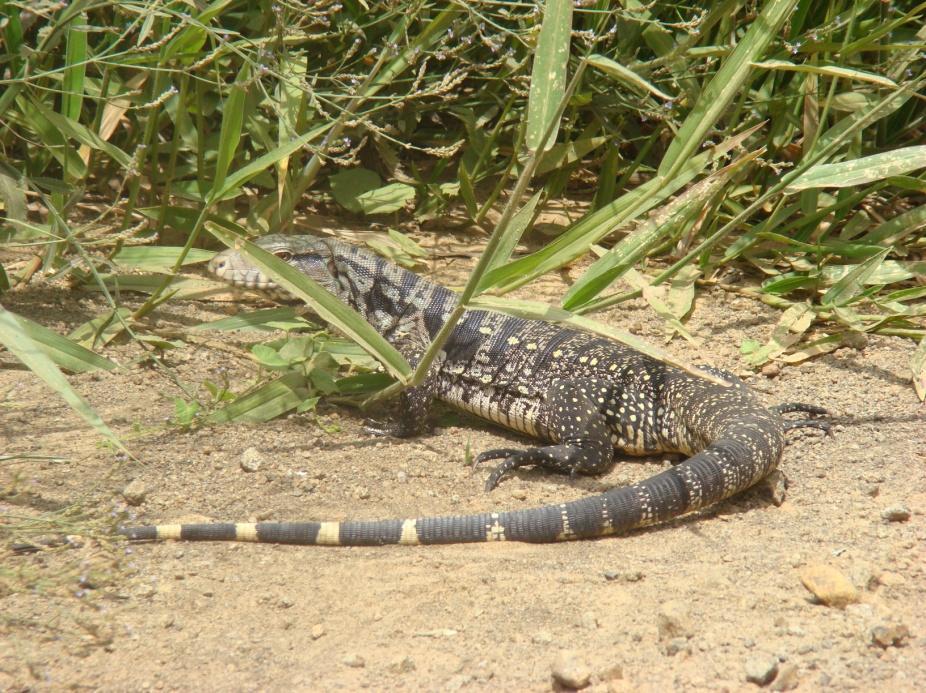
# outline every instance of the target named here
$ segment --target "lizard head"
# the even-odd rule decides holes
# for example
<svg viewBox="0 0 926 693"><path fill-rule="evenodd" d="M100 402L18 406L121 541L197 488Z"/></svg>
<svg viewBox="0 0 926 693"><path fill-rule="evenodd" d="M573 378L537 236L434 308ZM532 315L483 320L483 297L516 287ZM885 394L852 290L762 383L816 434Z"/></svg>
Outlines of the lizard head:
<svg viewBox="0 0 926 693"><path fill-rule="evenodd" d="M343 290L338 280L339 272L336 257L338 242L303 236L268 235L255 242L258 246L283 260L311 278L332 294L341 295ZM230 248L215 255L210 261L208 267L209 272L218 278L236 287L257 290L279 299L293 300L291 296L271 277L254 265L236 249Z"/></svg>

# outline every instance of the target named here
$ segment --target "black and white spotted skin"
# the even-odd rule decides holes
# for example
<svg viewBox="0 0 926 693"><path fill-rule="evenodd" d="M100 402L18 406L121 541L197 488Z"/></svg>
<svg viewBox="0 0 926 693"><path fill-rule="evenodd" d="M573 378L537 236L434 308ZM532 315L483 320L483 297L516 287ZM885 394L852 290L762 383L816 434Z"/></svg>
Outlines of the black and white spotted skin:
<svg viewBox="0 0 926 693"><path fill-rule="evenodd" d="M543 542L609 535L657 523L706 506L748 488L775 468L783 451L785 427L816 424L804 421L786 425L777 411L823 412L812 406L791 404L773 411L763 407L744 384L731 375L714 371L731 383L726 386L694 376L610 340L550 324L481 311L468 311L456 326L421 386L404 391L399 398L399 417L389 432L408 436L421 430L434 398L488 420L550 443L544 446L484 451L476 461L502 460L486 481L491 490L510 469L535 464L560 473L600 473L611 465L615 448L633 454L676 452L691 456L687 460L639 483L561 504L505 512L376 521L227 523L136 527L120 530L131 539L228 540L337 545L421 544L505 540ZM267 236L258 244L286 260L359 312L415 366L456 305L456 295L365 250L338 241L308 237ZM232 284L279 293L274 284L233 249L215 256L210 271Z"/></svg>

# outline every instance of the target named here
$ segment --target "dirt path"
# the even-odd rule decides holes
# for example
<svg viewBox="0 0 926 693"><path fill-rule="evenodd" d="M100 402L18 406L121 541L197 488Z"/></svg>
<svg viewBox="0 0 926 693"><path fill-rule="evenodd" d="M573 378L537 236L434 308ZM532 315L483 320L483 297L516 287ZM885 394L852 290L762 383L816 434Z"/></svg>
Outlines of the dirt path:
<svg viewBox="0 0 926 693"><path fill-rule="evenodd" d="M19 556L0 546L0 690L307 690L311 689L550 690L552 669L590 679L591 690L746 690L757 686L746 678L773 678L770 689L926 690L926 411L912 393L906 368L913 345L906 340L874 337L863 350L845 349L770 377L749 377L770 403L795 400L818 403L836 412L839 423L831 439L812 431L795 433L781 466L790 483L785 503L776 508L767 489L756 489L693 517L621 538L540 546L516 544L337 549L217 544L125 545L78 536L72 548ZM430 435L410 441L370 439L354 412L324 408L325 430L310 418L294 417L258 426L215 427L188 434L164 425L179 391L159 369L142 363L112 374L76 376L71 380L144 462L122 464L76 416L26 371L1 370L3 455L52 457L0 462L0 521L19 522L79 500L99 518L126 506L141 520L365 518L479 511L565 500L655 473L665 460L622 461L604 478L564 479L526 470L487 497L482 490L483 475L464 467L465 451L494 447L518 438L449 411ZM701 294L688 325L704 341L716 365L742 372L736 350L743 339L766 339L778 314L746 299L712 289ZM258 333L205 333L166 355L166 364L186 383L198 384L224 367L237 390L257 375L239 347L266 337ZM103 310L98 297L48 289L7 295L5 306L63 332ZM842 610L815 604L799 576L817 562L833 567L857 588L859 601ZM231 304L176 303L157 313L159 329L178 328L231 313ZM662 326L640 302L601 317L658 343ZM132 345L114 347L107 353L127 365L141 353ZM542 289L550 299L562 292L562 284L553 278ZM450 263L440 271L452 280L467 268ZM690 358L690 348L677 339L668 349ZM896 522L881 517L894 506Z"/></svg>

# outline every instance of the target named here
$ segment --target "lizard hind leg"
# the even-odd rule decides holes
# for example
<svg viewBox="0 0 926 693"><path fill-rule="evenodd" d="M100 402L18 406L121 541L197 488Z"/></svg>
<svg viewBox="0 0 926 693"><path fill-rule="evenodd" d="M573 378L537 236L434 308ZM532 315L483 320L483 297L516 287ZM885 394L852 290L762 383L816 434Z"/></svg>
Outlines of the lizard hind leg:
<svg viewBox="0 0 926 693"><path fill-rule="evenodd" d="M614 449L606 419L590 395L598 389L593 382L585 380L561 380L553 383L548 389L544 398L544 412L548 430L558 444L532 447L521 450L501 449L484 451L476 459L476 465L490 460L503 458L502 462L493 469L486 481L486 491L491 491L509 471L525 466L534 465L559 473L573 475L578 473L595 474L605 471L613 461Z"/></svg>

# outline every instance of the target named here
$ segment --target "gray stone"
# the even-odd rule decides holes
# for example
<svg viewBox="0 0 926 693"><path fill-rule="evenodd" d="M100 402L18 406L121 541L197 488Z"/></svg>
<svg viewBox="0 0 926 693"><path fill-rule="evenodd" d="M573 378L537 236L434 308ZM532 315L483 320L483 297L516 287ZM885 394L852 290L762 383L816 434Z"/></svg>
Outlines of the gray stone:
<svg viewBox="0 0 926 693"><path fill-rule="evenodd" d="M882 519L889 522L904 522L910 519L911 512L907 507L901 504L897 504L884 508L881 512Z"/></svg>
<svg viewBox="0 0 926 693"><path fill-rule="evenodd" d="M576 653L572 651L563 651L557 657L552 666L551 673L555 683L563 687L578 690L588 686L591 679L591 670L585 662L579 659Z"/></svg>
<svg viewBox="0 0 926 693"><path fill-rule="evenodd" d="M350 653L342 658L341 662L345 665L352 668L363 668L365 665L365 660L358 654L354 653Z"/></svg>
<svg viewBox="0 0 926 693"><path fill-rule="evenodd" d="M146 498L148 490L144 483L139 479L135 479L123 488L121 494L126 503L131 506L138 506L142 504Z"/></svg>
<svg viewBox="0 0 926 693"><path fill-rule="evenodd" d="M746 680L761 686L766 686L773 680L778 672L778 659L770 655L761 655L757 654L745 662L745 672Z"/></svg>
<svg viewBox="0 0 926 693"><path fill-rule="evenodd" d="M255 472L259 470L263 462L263 455L254 447L249 447L242 453L239 461L239 465L242 470L249 473Z"/></svg>

